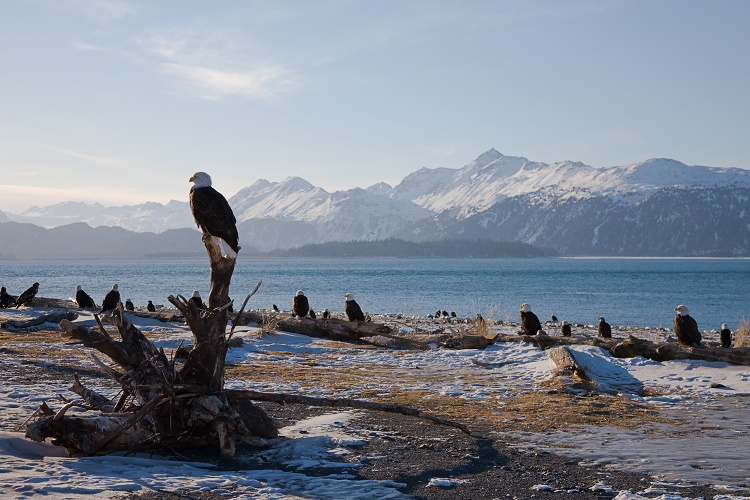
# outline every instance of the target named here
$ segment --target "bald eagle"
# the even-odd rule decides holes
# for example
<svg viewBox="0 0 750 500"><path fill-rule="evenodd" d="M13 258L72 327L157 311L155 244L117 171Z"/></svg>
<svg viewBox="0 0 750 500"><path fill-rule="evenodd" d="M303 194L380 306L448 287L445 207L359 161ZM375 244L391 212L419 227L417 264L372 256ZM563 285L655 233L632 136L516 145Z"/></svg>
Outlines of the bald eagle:
<svg viewBox="0 0 750 500"><path fill-rule="evenodd" d="M700 346L701 338L702 338L696 322L689 314L689 309L683 305L678 305L675 309L677 313L674 318L673 322L675 335L680 343L685 345Z"/></svg>
<svg viewBox="0 0 750 500"><path fill-rule="evenodd" d="M0 308L7 308L13 306L15 303L16 298L6 292L6 287L2 286L0 290Z"/></svg>
<svg viewBox="0 0 750 500"><path fill-rule="evenodd" d="M152 302L152 300L148 300L147 309L147 311L151 312L155 312L156 310L155 306Z"/></svg>
<svg viewBox="0 0 750 500"><path fill-rule="evenodd" d="M611 326L606 322L604 317L598 317L599 322L597 330L597 336L601 338L611 338L612 336Z"/></svg>
<svg viewBox="0 0 750 500"><path fill-rule="evenodd" d="M198 290L194 290L191 296L188 300L188 302L192 302L198 309L206 309L206 307L202 300L202 299Z"/></svg>
<svg viewBox="0 0 750 500"><path fill-rule="evenodd" d="M731 342L732 332L728 328L727 323L723 323L721 329L720 334L720 338L721 344L723 348L731 348Z"/></svg>
<svg viewBox="0 0 750 500"><path fill-rule="evenodd" d="M223 247L224 253L227 257L235 259L240 249L238 242L239 237L236 225L236 219L230 206L225 197L211 186L211 177L203 172L196 172L189 180L194 183L190 191L190 204L194 219L199 228L210 235L214 243Z"/></svg>
<svg viewBox="0 0 750 500"><path fill-rule="evenodd" d="M571 337L572 335L572 330L571 326L567 321L563 321L561 325L561 330L562 336Z"/></svg>
<svg viewBox="0 0 750 500"><path fill-rule="evenodd" d="M524 335L537 335L541 330L541 325L537 316L532 312L529 304L525 303L520 306L521 329Z"/></svg>
<svg viewBox="0 0 750 500"><path fill-rule="evenodd" d="M77 285L76 288L75 298L77 303L79 307L84 308L92 308L96 306L92 298L84 291L82 289L81 285Z"/></svg>
<svg viewBox="0 0 750 500"><path fill-rule="evenodd" d="M346 293L345 296L345 312L350 322L351 321L365 321L365 317L360 307L353 297L352 293Z"/></svg>
<svg viewBox="0 0 750 500"><path fill-rule="evenodd" d="M118 285L114 284L112 288L105 296L102 302L102 305L100 309L100 314L115 310L120 302L120 294L118 290Z"/></svg>
<svg viewBox="0 0 750 500"><path fill-rule="evenodd" d="M15 308L18 309L21 305L25 305L32 306L34 298L38 292L39 287L39 283L35 282L32 286L25 290L22 294L17 297L15 304Z"/></svg>
<svg viewBox="0 0 750 500"><path fill-rule="evenodd" d="M302 290L298 290L293 298L292 310L292 314L300 318L307 316L310 309L309 302L307 298Z"/></svg>

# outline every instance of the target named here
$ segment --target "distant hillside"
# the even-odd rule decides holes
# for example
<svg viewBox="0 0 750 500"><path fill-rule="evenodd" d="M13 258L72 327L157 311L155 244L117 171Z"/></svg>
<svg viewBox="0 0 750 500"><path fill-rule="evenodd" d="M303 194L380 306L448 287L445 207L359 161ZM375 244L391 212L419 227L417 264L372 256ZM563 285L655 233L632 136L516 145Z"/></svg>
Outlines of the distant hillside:
<svg viewBox="0 0 750 500"><path fill-rule="evenodd" d="M557 256L557 252L522 243L512 242L502 242L487 240L447 240L419 243L390 238L385 240L372 241L338 242L331 242L320 244L311 244L289 250L272 252L273 255L285 257L315 258L320 257L355 258L377 258L381 257L404 258L529 258L534 257Z"/></svg>
<svg viewBox="0 0 750 500"><path fill-rule="evenodd" d="M101 226L94 228L84 223L76 223L49 229L26 223L8 222L0 224L1 243L0 248L0 258L9 259L77 259L122 258L191 257L203 257L206 253L199 231L191 229L183 229L169 230L159 234L151 233L139 233L116 227Z"/></svg>
<svg viewBox="0 0 750 500"><path fill-rule="evenodd" d="M488 238L527 242L541 247L552 248L564 255L588 256L723 257L745 257L750 255L750 188L723 187L692 189L674 187L663 189L635 203L627 203L609 196L599 196L587 198L572 198L558 197L548 193L538 193L505 199L487 210L460 220L444 215L424 220L403 232L401 238L427 241L438 232L452 239L467 239Z"/></svg>

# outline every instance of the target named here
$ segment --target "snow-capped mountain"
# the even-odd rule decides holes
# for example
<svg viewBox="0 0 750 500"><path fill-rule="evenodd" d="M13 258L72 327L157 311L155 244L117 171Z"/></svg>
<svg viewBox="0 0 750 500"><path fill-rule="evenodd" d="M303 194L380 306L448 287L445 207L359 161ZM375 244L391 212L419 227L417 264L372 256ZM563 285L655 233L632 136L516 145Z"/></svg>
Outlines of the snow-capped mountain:
<svg viewBox="0 0 750 500"><path fill-rule="evenodd" d="M431 211L421 207L408 200L397 200L385 195L358 188L330 193L296 176L277 183L261 180L242 190L228 200L234 211L240 229L252 233L253 245L262 250L333 241L347 241L359 239L385 239L423 218L433 215ZM269 225L268 220L277 221L276 227Z"/></svg>
<svg viewBox="0 0 750 500"><path fill-rule="evenodd" d="M388 194L398 199L408 199L436 213L448 211L450 215L462 218L487 209L501 200L544 190L551 196L560 196L581 198L606 194L623 196L634 203L660 189L673 186L691 187L702 186L728 186L733 185L750 187L750 171L734 168L726 169L696 166L690 167L678 161L666 159L653 159L627 166L597 169L578 162L565 161L551 164L534 162L522 157L505 156L492 148L461 169L421 169L408 176Z"/></svg>
<svg viewBox="0 0 750 500"><path fill-rule="evenodd" d="M171 229L195 227L188 203L173 200L165 205L154 202L150 202L138 205L106 207L98 203L91 204L70 201L44 207L32 207L17 215L8 215L9 219L16 222L30 223L47 228L51 228L79 222L83 222L93 227L106 226L119 227L138 232L153 232L158 233Z"/></svg>
<svg viewBox="0 0 750 500"><path fill-rule="evenodd" d="M448 238L476 238L524 242L552 248L564 254L609 255L715 254L727 251L732 255L750 255L750 250L738 250L750 233L742 200L750 188L750 171L741 169L689 166L672 159L652 159L626 166L595 168L573 160L547 164L520 157L505 156L492 148L462 168L423 168L409 174L395 187L385 183L343 191L329 192L296 176L277 183L260 179L228 198L238 222L241 243L264 251L332 241L377 240L394 237L423 242ZM159 233L172 228L195 228L188 202L172 201L166 205L156 203L119 207L69 202L42 208L34 207L20 214L7 214L8 220L52 227L83 221L92 226L117 226L135 231ZM695 228L707 221L722 220L722 231L717 231L712 244L699 245L664 242L664 231L651 232L670 217L670 210L679 212L671 216L689 226L688 216ZM618 230L635 232L615 246ZM734 236L723 238L718 234L731 226ZM698 233L687 231L682 236L693 238Z"/></svg>

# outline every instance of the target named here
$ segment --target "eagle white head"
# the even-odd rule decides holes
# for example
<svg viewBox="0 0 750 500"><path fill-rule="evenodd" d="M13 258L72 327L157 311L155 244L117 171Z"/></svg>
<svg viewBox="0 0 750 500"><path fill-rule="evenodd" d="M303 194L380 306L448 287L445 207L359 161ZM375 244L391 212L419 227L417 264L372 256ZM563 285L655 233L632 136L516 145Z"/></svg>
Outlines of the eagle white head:
<svg viewBox="0 0 750 500"><path fill-rule="evenodd" d="M529 304L525 303L523 303L520 307L521 311L527 313L531 312L531 308Z"/></svg>
<svg viewBox="0 0 750 500"><path fill-rule="evenodd" d="M562 325L565 326L569 324L568 322L564 320L563 322L562 320Z"/></svg>
<svg viewBox="0 0 750 500"><path fill-rule="evenodd" d="M201 298L199 292L197 290L193 290L191 297L200 299Z"/></svg>
<svg viewBox="0 0 750 500"><path fill-rule="evenodd" d="M605 320L605 318L604 317L600 317L598 318L599 322L604 322Z"/></svg>
<svg viewBox="0 0 750 500"><path fill-rule="evenodd" d="M296 293L296 296L303 296L305 295L303 291L302 290L298 290Z"/></svg>
<svg viewBox="0 0 750 500"><path fill-rule="evenodd" d="M353 295L350 293L346 293L345 296L344 295L346 301L353 301L354 299Z"/></svg>
<svg viewBox="0 0 750 500"><path fill-rule="evenodd" d="M194 183L195 188L209 187L212 185L212 181L210 175L204 172L196 172L188 181Z"/></svg>
<svg viewBox="0 0 750 500"><path fill-rule="evenodd" d="M118 285L116 284L114 284L112 288L112 290L117 291L118 289Z"/></svg>
<svg viewBox="0 0 750 500"><path fill-rule="evenodd" d="M727 323L723 323L721 327L723 329L721 330L728 329L728 325Z"/></svg>
<svg viewBox="0 0 750 500"><path fill-rule="evenodd" d="M75 291L77 292L82 290L82 289L81 285L76 285Z"/></svg>
<svg viewBox="0 0 750 500"><path fill-rule="evenodd" d="M678 312L680 316L688 316L689 314L689 310L687 306L683 305L678 305L674 310Z"/></svg>

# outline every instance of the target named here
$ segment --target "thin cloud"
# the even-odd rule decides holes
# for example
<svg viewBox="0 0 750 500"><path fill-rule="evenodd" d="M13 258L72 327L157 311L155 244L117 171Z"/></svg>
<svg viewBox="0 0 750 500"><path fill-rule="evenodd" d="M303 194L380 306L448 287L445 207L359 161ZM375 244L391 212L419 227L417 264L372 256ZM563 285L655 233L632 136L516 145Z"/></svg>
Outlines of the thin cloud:
<svg viewBox="0 0 750 500"><path fill-rule="evenodd" d="M194 28L184 28L137 38L136 44L154 57L161 72L174 80L199 98L216 100L229 96L240 96L248 98L269 100L298 86L298 80L293 73L282 64L254 59L246 55L259 52L258 48L250 47L242 37L224 33L216 33Z"/></svg>
<svg viewBox="0 0 750 500"><path fill-rule="evenodd" d="M119 158L115 158L96 156L77 152L49 145L41 145L45 148L77 158L101 165L112 166L122 164L127 162L127 160Z"/></svg>
<svg viewBox="0 0 750 500"><path fill-rule="evenodd" d="M206 99L218 99L224 96L237 95L253 98L259 98L269 100L293 87L294 83L287 71L280 67L266 67L244 71L227 71L205 67L166 63L161 66L165 72L181 80L197 90L197 94Z"/></svg>

